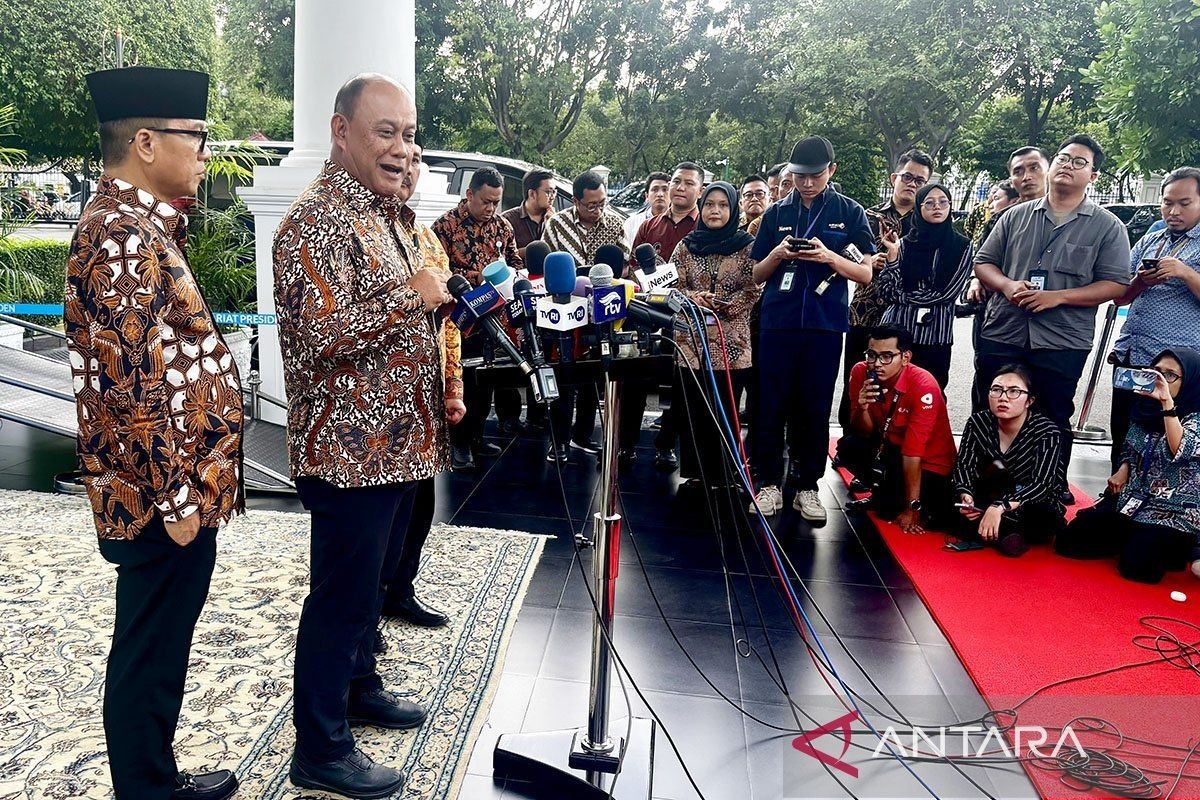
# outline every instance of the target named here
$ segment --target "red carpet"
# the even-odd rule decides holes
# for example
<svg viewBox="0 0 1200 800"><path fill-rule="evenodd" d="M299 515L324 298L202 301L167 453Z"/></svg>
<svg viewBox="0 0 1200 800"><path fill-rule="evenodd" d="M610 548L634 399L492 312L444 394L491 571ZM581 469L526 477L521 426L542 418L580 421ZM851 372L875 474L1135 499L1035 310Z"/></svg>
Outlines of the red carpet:
<svg viewBox="0 0 1200 800"><path fill-rule="evenodd" d="M1200 624L1200 581L1187 572L1172 572L1161 584L1152 586L1125 581L1116 571L1115 561L1077 561L1057 556L1049 546L1035 547L1018 559L1007 558L990 549L959 553L944 550L945 537L939 533L911 535L872 515L872 519L991 708L1010 708L1044 685L1129 663L1154 660L1158 654L1134 645L1137 636L1152 648L1157 632L1138 622L1143 616L1158 615ZM1144 770L1152 782L1163 781L1159 794L1140 795L1163 797L1170 789L1190 747L1200 741L1200 675L1195 671L1159 662L1052 688L1019 707L1019 725L1061 726L1078 716L1096 716L1111 722L1128 740L1117 757ZM1106 796L1065 787L1058 774L1027 764L1027 770L1044 797ZM1171 798L1200 798L1200 751L1188 763L1184 777ZM1165 622L1161 625L1185 643L1196 645L1200 632ZM1115 739L1094 734L1079 737L1086 748L1113 747ZM1128 741L1129 737L1179 747L1178 752ZM1181 604L1169 598L1172 590L1185 592L1189 599ZM1076 489L1077 510L1093 502Z"/></svg>

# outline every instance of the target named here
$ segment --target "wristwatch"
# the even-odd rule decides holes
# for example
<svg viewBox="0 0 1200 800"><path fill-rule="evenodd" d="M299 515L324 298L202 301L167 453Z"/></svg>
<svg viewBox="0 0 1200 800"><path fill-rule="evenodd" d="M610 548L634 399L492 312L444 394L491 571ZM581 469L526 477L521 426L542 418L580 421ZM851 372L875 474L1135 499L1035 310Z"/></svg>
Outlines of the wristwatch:
<svg viewBox="0 0 1200 800"><path fill-rule="evenodd" d="M922 510L923 506L921 499L915 499L908 502L908 508L919 513Z"/></svg>
<svg viewBox="0 0 1200 800"><path fill-rule="evenodd" d="M1163 418L1170 417L1179 418L1178 407L1173 407L1171 408L1162 410L1161 414Z"/></svg>

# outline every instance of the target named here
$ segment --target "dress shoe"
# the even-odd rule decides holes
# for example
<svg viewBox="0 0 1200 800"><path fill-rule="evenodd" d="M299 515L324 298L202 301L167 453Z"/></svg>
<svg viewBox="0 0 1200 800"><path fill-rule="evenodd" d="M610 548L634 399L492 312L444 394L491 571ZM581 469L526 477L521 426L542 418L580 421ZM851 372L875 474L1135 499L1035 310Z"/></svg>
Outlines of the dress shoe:
<svg viewBox="0 0 1200 800"><path fill-rule="evenodd" d="M571 438L569 445L571 448L579 450L589 455L596 455L601 452L601 448L598 442L592 439L586 438Z"/></svg>
<svg viewBox="0 0 1200 800"><path fill-rule="evenodd" d="M635 448L623 448L618 451L618 464L620 468L627 468L631 467L635 464L637 459Z"/></svg>
<svg viewBox="0 0 1200 800"><path fill-rule="evenodd" d="M474 444L471 448L475 457L493 457L497 456L502 452L502 448L491 442L482 441Z"/></svg>
<svg viewBox="0 0 1200 800"><path fill-rule="evenodd" d="M383 689L378 689L351 696L347 709L347 722L351 725L369 725L390 729L408 729L418 727L426 718L427 711L418 704L403 699L391 692Z"/></svg>
<svg viewBox="0 0 1200 800"><path fill-rule="evenodd" d="M472 470L476 466L471 452L468 448L452 447L452 470L459 471Z"/></svg>
<svg viewBox="0 0 1200 800"><path fill-rule="evenodd" d="M184 772L177 773L176 787L172 794L172 800L224 800L232 796L238 789L238 780L231 770L218 770L213 772L195 774Z"/></svg>
<svg viewBox="0 0 1200 800"><path fill-rule="evenodd" d="M1007 556L1015 558L1019 557L1029 550L1029 546L1022 535L1018 533L1011 533L1000 538L997 546L1001 553Z"/></svg>
<svg viewBox="0 0 1200 800"><path fill-rule="evenodd" d="M543 419L535 418L537 417L531 418L527 416L527 417L523 424L526 433L538 433L543 432L546 428L546 423Z"/></svg>
<svg viewBox="0 0 1200 800"><path fill-rule="evenodd" d="M386 653L388 649L388 643L384 636L382 628L377 628L373 645L373 653L376 655L381 655Z"/></svg>
<svg viewBox="0 0 1200 800"><path fill-rule="evenodd" d="M857 494L870 492L872 487L857 478L854 478L849 485L849 490L853 493Z"/></svg>
<svg viewBox="0 0 1200 800"><path fill-rule="evenodd" d="M386 603L383 610L384 616L396 617L417 626L434 628L445 626L449 621L449 617L445 614L424 604L414 596L395 603Z"/></svg>
<svg viewBox="0 0 1200 800"><path fill-rule="evenodd" d="M352 798L361 798L365 800L388 797L404 786L405 775L399 771L377 764L356 747L347 756L335 761L317 764L303 761L298 753L293 755L289 776L291 783L298 787L329 792Z"/></svg>
<svg viewBox="0 0 1200 800"><path fill-rule="evenodd" d="M1069 506L1074 505L1076 501L1073 492L1068 489L1064 489L1060 495L1060 500L1064 505Z"/></svg>
<svg viewBox="0 0 1200 800"><path fill-rule="evenodd" d="M872 498L868 496L869 497L847 501L844 506L845 513L862 514L870 510Z"/></svg>
<svg viewBox="0 0 1200 800"><path fill-rule="evenodd" d="M500 422L498 427L500 435L507 438L510 438L518 436L525 432L526 428L524 423L518 420L505 420Z"/></svg>
<svg viewBox="0 0 1200 800"><path fill-rule="evenodd" d="M661 448L656 450L654 461L655 468L663 472L674 472L678 467L678 460L674 450Z"/></svg>
<svg viewBox="0 0 1200 800"><path fill-rule="evenodd" d="M556 446L552 444L547 448L546 461L550 463L566 463L569 459L569 453L567 445Z"/></svg>

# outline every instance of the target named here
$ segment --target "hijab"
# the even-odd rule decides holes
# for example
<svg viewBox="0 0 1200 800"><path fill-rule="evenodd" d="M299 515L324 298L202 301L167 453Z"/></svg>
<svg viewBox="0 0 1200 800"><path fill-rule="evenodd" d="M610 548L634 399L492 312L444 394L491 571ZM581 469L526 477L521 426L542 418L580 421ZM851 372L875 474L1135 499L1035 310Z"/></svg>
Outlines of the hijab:
<svg viewBox="0 0 1200 800"><path fill-rule="evenodd" d="M685 236L682 241L687 250L696 256L717 255L731 255L743 249L754 242L754 236L739 229L739 221L740 213L737 190L726 181L715 181L704 190L699 202L700 213L694 230ZM720 191L726 194L729 205L729 219L721 229L712 229L705 224L702 210L705 201L713 191Z"/></svg>
<svg viewBox="0 0 1200 800"><path fill-rule="evenodd" d="M1163 351L1152 363L1156 363L1165 356L1172 356L1181 364L1183 374L1181 378L1182 386L1174 401L1181 419L1200 410L1200 352L1186 348L1178 348ZM1131 421L1148 432L1159 433L1164 431L1161 403L1148 396L1138 395L1131 411Z"/></svg>
<svg viewBox="0 0 1200 800"><path fill-rule="evenodd" d="M970 242L966 237L954 230L950 213L941 224L933 224L925 220L921 212L921 205L934 190L939 191L949 200L951 196L949 190L941 184L929 183L917 192L910 231L904 238L904 254L901 265L904 286L907 291L914 291L920 283L932 279L937 287L944 288L953 277ZM933 273L936 256L937 274Z"/></svg>

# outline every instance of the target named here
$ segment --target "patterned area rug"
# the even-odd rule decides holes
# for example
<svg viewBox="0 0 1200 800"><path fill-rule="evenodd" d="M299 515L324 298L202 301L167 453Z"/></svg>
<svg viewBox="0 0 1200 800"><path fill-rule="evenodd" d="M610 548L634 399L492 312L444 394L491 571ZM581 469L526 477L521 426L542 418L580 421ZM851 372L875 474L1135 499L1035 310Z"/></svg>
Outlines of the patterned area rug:
<svg viewBox="0 0 1200 800"><path fill-rule="evenodd" d="M42 493L0 491L0 800L111 799L101 715L104 666L111 635L115 571L99 554L86 500ZM320 799L329 795L294 789L286 778L294 739L291 684L296 627L307 586L308 521L306 515L255 511L229 525L219 537L217 565L209 598L196 631L175 752L182 769L235 768L241 779L240 800ZM374 758L408 773L408 783L397 799L454 798L490 706L510 634L544 539L518 532L436 526L427 541L419 586L422 598L452 615L451 626L433 631L390 621L385 630L391 648L378 662L386 686L430 707L429 719L419 730L406 732L356 728L359 746Z"/></svg>

